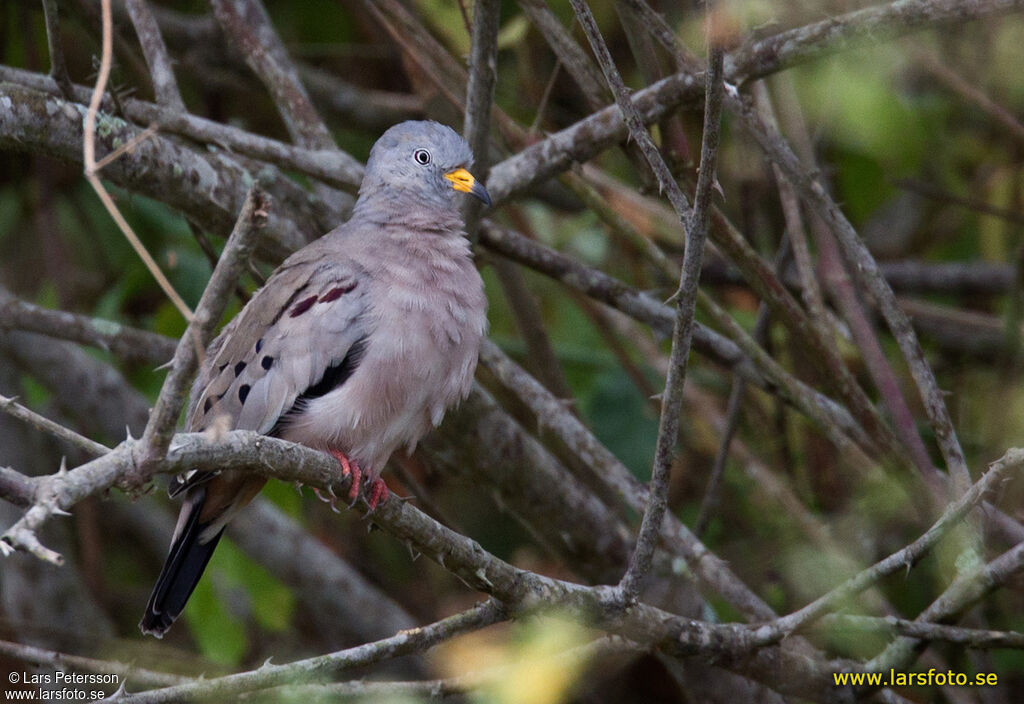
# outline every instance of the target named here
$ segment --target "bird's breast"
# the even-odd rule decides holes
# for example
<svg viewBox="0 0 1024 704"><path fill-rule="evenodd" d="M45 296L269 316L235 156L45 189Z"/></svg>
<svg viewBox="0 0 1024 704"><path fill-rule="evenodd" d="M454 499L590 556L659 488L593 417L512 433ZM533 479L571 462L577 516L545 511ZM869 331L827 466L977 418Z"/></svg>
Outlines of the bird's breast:
<svg viewBox="0 0 1024 704"><path fill-rule="evenodd" d="M382 287L371 296L366 347L356 372L338 389L308 405L307 416L318 418L316 433L328 435L328 443L350 451L366 464L382 464L397 447L414 445L434 425L440 423L446 410L465 397L471 386L481 339L486 329L486 301L480 276L467 257L465 261L422 268L430 262L396 262L385 275L374 278L374 285ZM329 419L330 429L321 424Z"/></svg>

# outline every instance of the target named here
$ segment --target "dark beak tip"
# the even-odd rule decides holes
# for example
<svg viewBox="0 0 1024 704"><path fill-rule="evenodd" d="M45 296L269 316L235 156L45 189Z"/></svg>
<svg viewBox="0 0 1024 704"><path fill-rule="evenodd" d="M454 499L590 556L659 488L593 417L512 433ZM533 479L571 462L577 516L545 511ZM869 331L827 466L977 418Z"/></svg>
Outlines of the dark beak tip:
<svg viewBox="0 0 1024 704"><path fill-rule="evenodd" d="M480 182L475 182L470 193L483 202L485 206L490 207L492 203L490 196L486 189Z"/></svg>

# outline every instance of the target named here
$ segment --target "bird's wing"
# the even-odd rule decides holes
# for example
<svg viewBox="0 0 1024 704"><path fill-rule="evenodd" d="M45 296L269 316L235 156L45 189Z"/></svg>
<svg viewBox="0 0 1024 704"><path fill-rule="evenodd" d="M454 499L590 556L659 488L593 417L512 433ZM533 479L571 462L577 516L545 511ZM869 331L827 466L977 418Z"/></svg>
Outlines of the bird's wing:
<svg viewBox="0 0 1024 704"><path fill-rule="evenodd" d="M219 423L229 429L247 429L271 435L276 425L305 395L317 395L324 384L335 386L354 371L368 331L368 287L365 272L352 263L330 255L321 247L307 247L286 261L212 343L194 385L186 423L190 431L200 431ZM169 489L172 496L209 478L201 473L177 478Z"/></svg>

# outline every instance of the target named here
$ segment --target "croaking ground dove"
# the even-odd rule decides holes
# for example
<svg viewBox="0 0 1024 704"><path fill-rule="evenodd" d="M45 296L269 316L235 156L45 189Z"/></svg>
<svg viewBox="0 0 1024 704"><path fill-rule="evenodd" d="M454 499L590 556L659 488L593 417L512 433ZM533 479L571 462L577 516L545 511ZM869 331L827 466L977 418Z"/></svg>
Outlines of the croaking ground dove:
<svg viewBox="0 0 1024 704"><path fill-rule="evenodd" d="M465 234L458 193L469 193L489 204L488 192L467 170L473 160L469 146L451 129L435 122L409 121L388 129L373 146L351 219L289 257L211 344L192 390L187 417L188 431L203 431L215 423L258 432L300 443L335 456L344 474L353 473L351 497L356 499L361 481L370 485L368 502L372 510L388 491L379 474L392 452L402 446L411 447L469 392L486 323L486 300ZM173 479L168 493L185 497L168 555L139 626L143 632L162 637L184 608L230 519L260 492L266 480L245 471L191 472Z"/></svg>

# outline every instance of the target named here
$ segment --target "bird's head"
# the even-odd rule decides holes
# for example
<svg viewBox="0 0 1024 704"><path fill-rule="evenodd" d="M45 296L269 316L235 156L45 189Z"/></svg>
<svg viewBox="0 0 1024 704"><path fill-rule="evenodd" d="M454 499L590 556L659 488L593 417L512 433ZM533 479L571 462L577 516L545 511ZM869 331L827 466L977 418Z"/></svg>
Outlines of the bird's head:
<svg viewBox="0 0 1024 704"><path fill-rule="evenodd" d="M490 198L485 188L469 171L473 161L473 155L467 142L449 127L433 121L407 121L389 128L372 147L360 191L360 201L370 196L392 198L394 208L401 208L405 205L431 205L444 208L458 208L460 193L469 193L490 206Z"/></svg>

